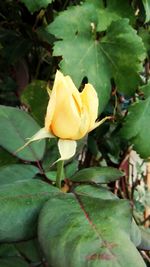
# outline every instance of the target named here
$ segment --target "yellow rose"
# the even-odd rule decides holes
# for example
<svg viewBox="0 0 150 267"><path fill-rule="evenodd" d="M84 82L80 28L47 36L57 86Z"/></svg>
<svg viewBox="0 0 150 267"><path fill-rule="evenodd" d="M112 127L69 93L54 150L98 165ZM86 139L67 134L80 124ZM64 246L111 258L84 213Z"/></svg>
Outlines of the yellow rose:
<svg viewBox="0 0 150 267"><path fill-rule="evenodd" d="M82 92L80 93L75 86L73 82L69 76L65 76L59 71L57 71L55 78L54 84L48 105L45 120L45 129L61 139L77 140L80 139L97 126L95 122L97 118L98 112L98 98L97 94L95 90L91 84L86 84Z"/></svg>
<svg viewBox="0 0 150 267"><path fill-rule="evenodd" d="M96 128L106 120L112 117L106 117L99 122L95 122L97 118L98 112L98 98L97 94L95 90L91 84L86 84L82 92L80 93L75 86L73 82L69 76L65 76L58 70L55 77L54 85L52 91L50 95L50 99L48 104L47 111L45 119L45 126L38 131L35 135L30 138L27 143L25 143L23 147L19 148L16 152L20 151L22 149L32 142L35 141L47 138L51 138L58 137L58 148L60 153L60 157L58 161L62 160L66 160L70 158L75 154L76 150L76 140L83 138L86 134Z"/></svg>

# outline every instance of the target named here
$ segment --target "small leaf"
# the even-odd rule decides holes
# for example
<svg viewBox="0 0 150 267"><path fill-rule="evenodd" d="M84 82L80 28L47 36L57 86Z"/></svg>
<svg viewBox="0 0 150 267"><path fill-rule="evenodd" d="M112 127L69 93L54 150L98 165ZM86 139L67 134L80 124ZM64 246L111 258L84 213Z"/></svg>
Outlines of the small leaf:
<svg viewBox="0 0 150 267"><path fill-rule="evenodd" d="M40 214L39 223L39 240L49 264L53 266L62 267L81 267L85 266L102 267L112 266L115 267L146 267L146 266L142 258L131 241L129 236L131 215L129 205L125 200L109 200L69 194L63 194L60 196L52 197L45 205Z"/></svg>
<svg viewBox="0 0 150 267"><path fill-rule="evenodd" d="M134 149L139 153L142 158L148 158L150 155L150 124L148 123L150 120L150 97L147 98L147 99L133 104L129 109L127 116L126 116L124 124L122 129L121 130L121 134L125 139L130 141L131 144L133 144Z"/></svg>
<svg viewBox="0 0 150 267"><path fill-rule="evenodd" d="M30 115L23 111L16 108L4 106L0 106L0 133L1 131L0 140L0 145L7 150L15 155L15 151L21 147L25 144L27 140L25 139L29 138L35 134L40 128L36 122L30 117ZM36 143L30 144L30 145L16 154L16 156L24 160L30 161L34 161L41 160L44 154L45 148L45 141L40 141L42 142Z"/></svg>
<svg viewBox="0 0 150 267"><path fill-rule="evenodd" d="M75 192L79 195L83 195L95 198L99 198L104 200L109 199L117 199L117 196L111 192L106 188L101 186L87 185L81 184L83 185L78 186L75 188Z"/></svg>
<svg viewBox="0 0 150 267"><path fill-rule="evenodd" d="M87 182L104 183L108 183L114 181L118 179L125 174L121 171L115 168L111 167L93 167L89 168L83 169L78 172L71 177L70 179L75 182Z"/></svg>
<svg viewBox="0 0 150 267"><path fill-rule="evenodd" d="M21 0L21 2L23 2L31 13L32 13L41 9L41 8L45 8L49 5L48 4L52 3L53 0L39 0L41 1L37 0L32 0L34 1L28 0Z"/></svg>
<svg viewBox="0 0 150 267"><path fill-rule="evenodd" d="M31 112L31 114L35 120L39 123L39 125L43 126L44 122L44 118L46 113L47 105L49 98L46 88L47 84L45 81L35 80L26 87L23 92L21 96L21 101L28 107Z"/></svg>
<svg viewBox="0 0 150 267"><path fill-rule="evenodd" d="M20 181L31 179L39 172L39 169L34 166L25 164L10 164L12 165L7 165L0 168L0 185L10 184L15 182Z"/></svg>
<svg viewBox="0 0 150 267"><path fill-rule="evenodd" d="M145 15L146 18L145 21L147 24L150 20L150 1L148 0L142 0L145 10L146 17Z"/></svg>
<svg viewBox="0 0 150 267"><path fill-rule="evenodd" d="M0 242L11 242L23 240L26 240L35 236L36 232L38 215L40 210L44 204L49 198L52 194L59 193L59 190L56 188L39 180L32 180L28 181L25 181L7 185L1 186L0 191Z"/></svg>

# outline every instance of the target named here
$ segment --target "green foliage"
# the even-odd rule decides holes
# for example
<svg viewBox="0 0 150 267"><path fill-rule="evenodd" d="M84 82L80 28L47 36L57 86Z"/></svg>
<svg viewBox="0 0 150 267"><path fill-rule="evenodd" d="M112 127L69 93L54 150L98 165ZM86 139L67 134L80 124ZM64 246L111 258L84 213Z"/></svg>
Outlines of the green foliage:
<svg viewBox="0 0 150 267"><path fill-rule="evenodd" d="M44 267L85 267L90 266L99 267L145 267L149 259L150 239L149 229L145 229L144 225L148 223L147 210L149 203L149 185L144 176L142 165L136 162L136 177L129 167L131 146L139 153L143 160L147 161L150 157L150 50L150 7L149 0L128 1L120 0L72 0L68 1L58 0L32 0L11 1L0 1L0 104L0 216L0 267L27 267L31 266ZM89 135L78 141L76 156L66 161L62 173L61 191L56 187L59 171L55 163L60 157L56 138L34 142L21 149L29 139L44 126L44 119L49 98L46 88L52 89L56 71L59 67L65 75L70 75L77 88L81 91L85 83L89 82L95 87L99 98L99 113L98 120L108 116L112 117ZM141 257L140 250L145 251Z"/></svg>
<svg viewBox="0 0 150 267"><path fill-rule="evenodd" d="M133 266L135 265L141 267L145 265L129 238L130 218L130 210L126 201L110 200L103 200L100 198L90 198L86 196L68 194L60 197L50 199L41 212L39 226L39 238L48 261L57 267L70 266L86 266L92 262L92 266L100 266L104 267L113 265L114 266ZM101 212L97 212L99 209Z"/></svg>
<svg viewBox="0 0 150 267"><path fill-rule="evenodd" d="M108 101L110 91L110 80L113 76L115 80L119 90L128 94L134 92L140 80L139 73L142 69L142 64L141 64L145 57L145 50L141 40L135 31L129 24L127 19L120 19L112 23L107 29L106 36L103 36L97 27L98 21L97 16L92 17L96 12L94 4L84 4L84 5L72 8L60 14L51 25L47 27L47 31L54 34L59 39L63 39L55 42L54 51L54 56L62 56L63 58L60 64L61 69L66 73L69 73L78 87L85 75L88 79L88 81L94 85L98 92L101 105L100 106L101 112ZM84 23L81 23L82 17L84 17ZM72 58L72 51L74 51L74 54ZM99 70L101 70L100 75L98 75ZM61 27L62 23L65 27ZM80 72L77 71L79 67ZM102 97L104 101L101 101Z"/></svg>
<svg viewBox="0 0 150 267"><path fill-rule="evenodd" d="M38 216L39 212L46 200L53 194L58 193L58 190L51 186L44 183L44 182L37 180L31 181L24 181L1 186L0 193L0 242L9 242L14 241L25 240L30 238L36 235L37 223Z"/></svg>
<svg viewBox="0 0 150 267"><path fill-rule="evenodd" d="M28 264L23 260L18 257L9 257L5 259L0 259L0 266L3 267L15 267L13 266L17 267L21 267L19 266L24 267L28 267Z"/></svg>
<svg viewBox="0 0 150 267"><path fill-rule="evenodd" d="M148 22L150 21L150 2L147 0L142 0L145 10L146 17L145 21Z"/></svg>
<svg viewBox="0 0 150 267"><path fill-rule="evenodd" d="M21 148L27 141L26 137L27 138L31 137L36 132L40 129L38 125L27 113L16 108L1 106L0 109L0 130L1 134L0 141L0 145L2 146L10 152L14 154L18 157L25 160L32 161L40 160L43 156L45 148L45 141L41 141L39 144L35 143L30 145L23 150L16 152L19 148Z"/></svg>
<svg viewBox="0 0 150 267"><path fill-rule="evenodd" d="M124 123L123 127L121 131L124 138L130 141L133 145L135 150L140 154L142 158L148 158L150 154L150 137L149 139L150 131L150 124L149 126L148 122L150 119L150 97L147 98L147 99L133 104L129 109L129 111Z"/></svg>
<svg viewBox="0 0 150 267"><path fill-rule="evenodd" d="M32 1L28 0L21 0L26 6L29 10L31 13L39 10L42 8L46 8L53 0L39 0L41 1L37 0Z"/></svg>
<svg viewBox="0 0 150 267"><path fill-rule="evenodd" d="M44 81L33 81L32 83L27 86L27 88L25 88L21 97L22 102L27 106L30 111L31 109L31 114L38 123L42 126L43 126L44 122L44 117L46 113L47 104L48 100L48 95L46 89L46 82Z"/></svg>
<svg viewBox="0 0 150 267"><path fill-rule="evenodd" d="M108 183L112 181L114 181L118 179L122 176L123 176L123 172L122 172L117 169L110 167L95 167L91 168L83 169L76 173L71 178L72 181L77 182L86 182L103 183Z"/></svg>
<svg viewBox="0 0 150 267"><path fill-rule="evenodd" d="M10 184L19 181L21 181L33 178L39 171L39 169L34 166L25 164L13 164L9 165L3 166L0 168L0 185Z"/></svg>

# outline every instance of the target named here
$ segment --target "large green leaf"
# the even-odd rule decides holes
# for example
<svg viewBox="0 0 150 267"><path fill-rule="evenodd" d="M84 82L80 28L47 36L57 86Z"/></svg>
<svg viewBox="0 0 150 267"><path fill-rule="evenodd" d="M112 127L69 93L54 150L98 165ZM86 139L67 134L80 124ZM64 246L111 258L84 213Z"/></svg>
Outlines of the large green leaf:
<svg viewBox="0 0 150 267"><path fill-rule="evenodd" d="M52 266L59 267L84 267L88 266L97 267L134 267L132 266L141 267L146 267L140 255L130 240L129 235L131 221L129 204L123 200L105 200L98 198L94 198L78 195L69 194L65 195L54 197L49 200L44 207L40 215L39 226L39 240L48 261Z"/></svg>
<svg viewBox="0 0 150 267"><path fill-rule="evenodd" d="M28 263L24 261L24 260L19 257L7 257L9 258L4 258L0 259L0 266L3 267L29 267Z"/></svg>
<svg viewBox="0 0 150 267"><path fill-rule="evenodd" d="M35 142L29 145L28 146L17 153L14 152L21 147L27 142L27 138L29 138L37 132L40 128L36 122L25 112L16 108L4 106L0 106L0 133L1 131L0 140L0 145L4 148L18 157L24 160L31 161L36 161L42 159L45 149L45 140L43 140L39 142Z"/></svg>
<svg viewBox="0 0 150 267"><path fill-rule="evenodd" d="M48 5L48 4L52 3L53 0L21 0L21 2L23 2L32 14L33 12L37 11L42 8L46 8Z"/></svg>
<svg viewBox="0 0 150 267"><path fill-rule="evenodd" d="M10 164L12 165L8 165L1 167L0 168L0 185L8 184L13 183L19 181L21 181L33 178L39 171L40 170L36 167L32 165L22 164Z"/></svg>
<svg viewBox="0 0 150 267"><path fill-rule="evenodd" d="M27 105L27 106L31 112L31 114L38 123L43 127L45 114L46 114L46 110L49 98L46 88L47 83L45 81L35 80L25 88L21 97L22 102Z"/></svg>
<svg viewBox="0 0 150 267"><path fill-rule="evenodd" d="M139 71L142 71L142 62L146 56L145 53L145 49L141 39L133 28L129 24L128 19L120 19L111 23L107 30L105 37L102 32L98 32L97 24L100 23L97 13L97 6L91 3L85 3L81 6L72 7L61 13L55 18L54 22L47 27L47 31L56 36L59 40L55 42L53 56L62 56L62 61L60 62L60 66L63 72L71 76L77 87L81 84L82 79L86 76L96 89L98 93L100 101L100 110L102 110L108 101L110 92L110 80L112 77L115 79L118 89L119 90L129 94L133 93L140 80Z"/></svg>
<svg viewBox="0 0 150 267"><path fill-rule="evenodd" d="M133 104L129 109L128 115L126 116L124 124L122 130L121 128L121 133L124 138L130 141L131 144L133 144L134 149L140 154L142 158L148 158L150 155L150 123L149 125L150 117L150 97L147 98L147 99Z"/></svg>
<svg viewBox="0 0 150 267"><path fill-rule="evenodd" d="M115 168L111 167L93 167L89 168L83 169L74 174L70 179L75 182L86 182L103 183L108 183L112 181L114 181L118 179L122 176L125 175L121 171Z"/></svg>
<svg viewBox="0 0 150 267"><path fill-rule="evenodd" d="M56 188L39 180L31 180L29 181L25 181L7 185L1 186L0 191L0 241L3 242L25 240L32 237L36 234L37 220L39 212L46 200L51 196L57 192L60 192Z"/></svg>

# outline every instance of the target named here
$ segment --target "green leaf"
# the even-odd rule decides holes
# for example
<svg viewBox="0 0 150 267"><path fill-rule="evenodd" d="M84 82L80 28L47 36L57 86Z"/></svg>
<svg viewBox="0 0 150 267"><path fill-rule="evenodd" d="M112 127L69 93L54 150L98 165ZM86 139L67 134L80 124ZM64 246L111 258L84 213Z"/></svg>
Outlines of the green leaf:
<svg viewBox="0 0 150 267"><path fill-rule="evenodd" d="M5 243L7 244L0 244L0 258L5 257L15 256L19 256L19 254L17 250L18 249L16 249L14 244L9 244Z"/></svg>
<svg viewBox="0 0 150 267"><path fill-rule="evenodd" d="M39 123L40 127L44 125L44 119L46 112L48 102L49 98L46 88L47 84L45 81L41 81L37 80L29 84L24 90L21 96L21 101L28 107L31 112L31 114L35 120Z"/></svg>
<svg viewBox="0 0 150 267"><path fill-rule="evenodd" d="M40 128L36 122L32 119L30 115L23 111L16 108L4 106L0 106L0 130L1 134L0 139L0 145L7 150L12 153L21 159L29 161L34 161L41 160L44 154L45 148L45 140L31 144L24 149L23 149L16 154L15 154L16 150L23 146L27 141L27 138L29 138L35 134Z"/></svg>
<svg viewBox="0 0 150 267"><path fill-rule="evenodd" d="M139 228L141 232L141 241L139 245L138 244L138 248L142 250L146 250L150 251L150 232L148 228L147 230L142 228L142 227Z"/></svg>
<svg viewBox="0 0 150 267"><path fill-rule="evenodd" d="M97 31L105 31L112 22L112 21L116 21L121 18L129 18L132 24L134 21L134 13L132 8L128 1L120 0L121 1L115 0L107 0L106 4L105 2L101 0L92 0L94 1L88 0L87 2L91 3L92 2L96 8L97 17L98 17Z"/></svg>
<svg viewBox="0 0 150 267"><path fill-rule="evenodd" d="M95 6L91 3L85 3L81 6L72 7L69 9L61 13L55 19L47 28L47 32L54 34L59 40L55 42L53 56L62 56L62 61L60 62L60 66L63 72L71 76L77 87L81 84L83 78L87 77L89 82L95 87L98 93L100 102L100 110L101 112L109 99L110 93L110 82L111 78L114 78L117 85L118 90L125 92L123 93L131 94L136 90L136 86L139 84L140 80L139 72L143 69L142 62L146 56L144 46L141 39L130 25L128 19L122 19L112 22L106 33L106 37L102 32L97 34L98 28L97 30L98 19ZM72 51L74 52L72 57Z"/></svg>
<svg viewBox="0 0 150 267"><path fill-rule="evenodd" d="M39 240L49 264L53 265L56 267L81 267L85 266L106 267L110 266L117 267L144 267L146 266L142 258L130 240L129 235L131 215L129 206L127 202L123 200L106 200L70 194L63 195L51 198L46 204L40 213L39 226Z"/></svg>
<svg viewBox="0 0 150 267"><path fill-rule="evenodd" d="M136 88L140 81L139 73L143 70L143 61L146 57L145 48L141 38L137 34L135 30L130 26L127 19L123 19L112 23L108 29L106 36L102 40L101 46L104 53L105 54L111 69L112 75L115 80L118 90L126 94L130 95L135 92Z"/></svg>
<svg viewBox="0 0 150 267"><path fill-rule="evenodd" d="M46 200L48 200L52 194L59 193L59 190L54 187L39 180L32 180L28 181L25 181L7 185L1 186L0 191L0 242L8 242L15 241L26 240L35 236L36 232L37 224L37 220L39 212Z"/></svg>
<svg viewBox="0 0 150 267"><path fill-rule="evenodd" d="M126 116L124 124L122 129L121 130L121 134L125 139L130 141L131 144L133 144L134 149L139 153L142 158L148 158L150 155L150 123L149 125L150 117L150 97L147 98L147 99L133 104L129 109L127 116Z"/></svg>
<svg viewBox="0 0 150 267"><path fill-rule="evenodd" d="M139 36L141 37L147 51L147 53L150 57L150 26L147 26L146 30L145 28L140 28L139 31Z"/></svg>
<svg viewBox="0 0 150 267"><path fill-rule="evenodd" d="M22 1L31 13L32 13L36 11L37 11L42 8L46 8L48 5L48 4L52 3L53 0L31 0L33 1L29 0L21 0L21 3Z"/></svg>
<svg viewBox="0 0 150 267"><path fill-rule="evenodd" d="M150 81L145 85L140 87L140 90L145 94L143 95L147 98L150 97Z"/></svg>
<svg viewBox="0 0 150 267"><path fill-rule="evenodd" d="M37 239L34 239L32 240L19 242L15 244L16 249L17 248L21 255L24 255L25 258L32 262L37 262L41 261L42 254L41 253Z"/></svg>
<svg viewBox="0 0 150 267"><path fill-rule="evenodd" d="M88 77L88 81L95 87L98 93L100 99L104 98L100 103L100 110L102 111L104 107L107 103L109 99L110 93L109 66L108 68L106 57L101 49L99 42L95 40L94 34L92 31L92 22L96 26L97 20L95 11L95 7L91 4L85 4L82 6L78 6L69 8L68 10L63 12L56 18L54 22L47 27L47 32L54 34L58 38L63 40L55 42L53 56L62 56L63 60L61 61L60 66L64 74L69 74L73 80L78 89L84 77Z"/></svg>
<svg viewBox="0 0 150 267"><path fill-rule="evenodd" d="M19 181L24 181L22 180L32 179L38 172L39 174L39 169L36 167L31 165L23 164L12 164L10 165L4 166L0 168L0 185L10 184Z"/></svg>
<svg viewBox="0 0 150 267"><path fill-rule="evenodd" d="M0 167L5 165L18 163L18 159L7 151L1 147L0 148Z"/></svg>
<svg viewBox="0 0 150 267"><path fill-rule="evenodd" d="M133 219L131 226L131 235L130 236L132 241L135 245L137 248L141 242L141 232L138 226Z"/></svg>
<svg viewBox="0 0 150 267"><path fill-rule="evenodd" d="M84 195L90 197L104 199L102 200L111 199L117 199L117 196L108 190L107 187L98 186L92 185L87 185L81 184L83 185L78 186L75 188L75 192L79 195Z"/></svg>
<svg viewBox="0 0 150 267"><path fill-rule="evenodd" d="M114 181L118 179L125 174L121 171L115 168L111 167L92 167L90 168L83 169L74 174L70 179L75 182L86 182L103 183L108 183Z"/></svg>
<svg viewBox="0 0 150 267"><path fill-rule="evenodd" d="M146 17L145 21L146 23L150 21L150 1L148 0L142 0L144 6Z"/></svg>
<svg viewBox="0 0 150 267"><path fill-rule="evenodd" d="M3 267L29 267L29 266L24 260L19 257L7 257L9 258L4 258L0 259L0 266Z"/></svg>

